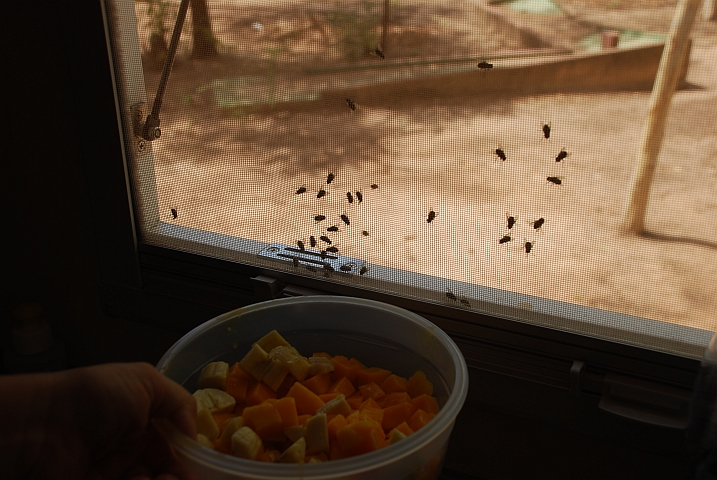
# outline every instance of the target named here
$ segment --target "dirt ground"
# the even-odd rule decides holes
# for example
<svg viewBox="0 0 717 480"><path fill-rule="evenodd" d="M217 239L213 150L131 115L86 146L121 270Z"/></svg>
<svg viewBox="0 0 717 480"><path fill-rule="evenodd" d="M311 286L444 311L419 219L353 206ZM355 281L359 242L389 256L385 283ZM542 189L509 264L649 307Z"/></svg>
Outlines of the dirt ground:
<svg viewBox="0 0 717 480"><path fill-rule="evenodd" d="M376 264L674 323L717 330L717 195L717 24L696 21L687 88L675 93L649 204L646 237L622 235L621 226L649 103L650 92L549 95L513 98L417 98L388 108L317 103L316 108L249 114L218 109L211 81L233 75L291 75L311 81L304 68L381 60L341 41L341 21L332 2L257 2L210 3L221 56L217 59L190 62L188 37L182 44L162 110L163 137L153 144L161 218L181 225L264 241L290 244L324 234L329 223L341 229L330 236L343 254ZM458 0L441 7L434 2L397 2L392 14L392 59L450 56L484 56L548 45L475 6L474 2ZM637 1L565 0L558 2L588 21L600 18L607 27L667 33L676 0ZM157 67L146 65L147 96L152 100L159 76ZM141 3L137 5L143 42L149 38ZM364 202L347 203L346 191L362 191ZM551 137L545 140L540 127L547 122L551 127ZM508 214L518 219L510 233L505 222ZM563 147L569 155L561 163L554 160ZM503 148L508 160L500 161L493 151ZM548 176L561 177L561 186L545 181ZM470 289L453 289L457 294L471 297ZM319 213L329 218L317 224L312 218ZM349 215L351 226L344 225L338 215ZM546 219L539 231L529 222ZM319 188L327 189L328 196L316 199ZM431 209L438 213L430 224L426 218ZM294 194L301 185L309 190L303 195ZM177 208L178 219L171 219L170 208ZM337 178L326 187L329 171ZM532 242L532 250L526 254L524 242ZM365 43L376 43L376 30ZM498 243L508 233L512 241Z"/></svg>

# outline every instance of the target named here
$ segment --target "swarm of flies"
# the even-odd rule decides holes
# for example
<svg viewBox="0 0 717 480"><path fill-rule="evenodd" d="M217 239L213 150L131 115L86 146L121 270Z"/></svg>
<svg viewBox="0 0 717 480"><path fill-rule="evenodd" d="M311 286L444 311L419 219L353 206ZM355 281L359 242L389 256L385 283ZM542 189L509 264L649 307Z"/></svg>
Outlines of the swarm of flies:
<svg viewBox="0 0 717 480"><path fill-rule="evenodd" d="M505 245L516 241L516 230L517 218L515 215L506 213L505 224L507 231L497 238L498 245ZM541 232L547 221L544 217L536 215L526 222L527 231L523 229L523 233L529 236L536 232ZM521 251L528 255L535 251L535 240L524 239L519 245ZM540 131L544 140L550 140L553 131L550 123L541 123ZM562 186L564 181L563 176L553 175L544 177L546 182L552 186ZM564 146L553 158L555 163L562 163L570 155ZM502 161L506 161L507 157L503 148L500 146L492 152Z"/></svg>
<svg viewBox="0 0 717 480"><path fill-rule="evenodd" d="M306 252L307 248L320 249L317 253L324 261L332 254L338 254L340 246L336 239L328 235L347 230L351 225L349 210L336 215L345 228L341 228L334 222L321 226L319 231L307 237L296 240L299 252ZM316 199L326 198L336 186L337 174L328 171L325 178L325 184L316 189ZM346 201L350 208L355 208L364 201L364 193L357 189L346 191ZM320 223L328 220L332 215L321 213L313 214L314 228ZM364 265L360 268L341 268L340 270L347 273L357 272L361 275L368 273L368 267ZM326 276L335 271L329 263L323 262L320 268ZM301 195L310 191L305 184L295 190L295 195ZM346 98L347 104L354 111L356 106L352 99ZM292 263L295 268L301 263L300 258L293 258ZM375 190L379 188L378 184L374 183L365 188ZM362 237L368 237L370 233L366 230L359 230ZM306 265L308 271L319 272L317 268Z"/></svg>

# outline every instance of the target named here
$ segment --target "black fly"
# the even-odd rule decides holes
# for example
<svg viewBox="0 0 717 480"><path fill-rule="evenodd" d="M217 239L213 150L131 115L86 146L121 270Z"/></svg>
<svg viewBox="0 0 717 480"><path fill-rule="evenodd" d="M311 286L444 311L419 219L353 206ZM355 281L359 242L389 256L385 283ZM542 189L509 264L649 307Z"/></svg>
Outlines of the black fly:
<svg viewBox="0 0 717 480"><path fill-rule="evenodd" d="M353 199L354 200L351 192L347 192L347 198L349 203L353 203Z"/></svg>
<svg viewBox="0 0 717 480"><path fill-rule="evenodd" d="M548 182L552 183L556 185L561 185L562 183L562 179L559 177L554 176L550 176L546 178Z"/></svg>
<svg viewBox="0 0 717 480"><path fill-rule="evenodd" d="M556 157L554 161L559 162L566 158L568 155L564 148L563 148Z"/></svg>
<svg viewBox="0 0 717 480"><path fill-rule="evenodd" d="M335 176L333 173L329 173L327 176L327 178L326 183L329 184L334 180Z"/></svg>
<svg viewBox="0 0 717 480"><path fill-rule="evenodd" d="M361 274L359 275L364 275L368 270L368 266L367 268L364 264L364 266L362 266L359 273Z"/></svg>
<svg viewBox="0 0 717 480"><path fill-rule="evenodd" d="M305 246L303 242L300 240L298 240L297 243L298 246L301 251L303 251L305 250Z"/></svg>
<svg viewBox="0 0 717 480"><path fill-rule="evenodd" d="M486 61L481 61L481 62L477 64L477 67L482 70L485 70L492 69L494 65Z"/></svg>
<svg viewBox="0 0 717 480"><path fill-rule="evenodd" d="M526 241L524 245L525 250L526 254L529 254L531 251L534 245L533 246L533 242Z"/></svg>
<svg viewBox="0 0 717 480"><path fill-rule="evenodd" d="M507 228L508 230L512 229L516 222L516 218L513 216L507 216Z"/></svg>
<svg viewBox="0 0 717 480"><path fill-rule="evenodd" d="M378 47L374 50L374 53L380 57L381 59L385 59L385 56L382 50Z"/></svg>
<svg viewBox="0 0 717 480"><path fill-rule="evenodd" d="M373 184L369 187L371 187L371 189L377 189L379 188L377 184Z"/></svg>
<svg viewBox="0 0 717 480"><path fill-rule="evenodd" d="M330 239L326 236L322 236L324 235L320 236L320 240L324 241L324 242L329 244L330 245L332 243Z"/></svg>
<svg viewBox="0 0 717 480"><path fill-rule="evenodd" d="M369 236L369 232L364 230L363 232L362 230L362 235L365 236Z"/></svg>
<svg viewBox="0 0 717 480"><path fill-rule="evenodd" d="M346 98L346 100L347 104L352 111L354 111L356 110L356 106L355 102L351 99L350 98Z"/></svg>
<svg viewBox="0 0 717 480"><path fill-rule="evenodd" d="M436 218L437 214L435 211L431 210L428 215L427 219L427 223L430 223Z"/></svg>
<svg viewBox="0 0 717 480"><path fill-rule="evenodd" d="M314 217L315 221L319 222L324 220L327 218L323 215L317 215Z"/></svg>
<svg viewBox="0 0 717 480"><path fill-rule="evenodd" d="M449 289L444 293L449 300L456 301L458 300L456 295Z"/></svg>
<svg viewBox="0 0 717 480"><path fill-rule="evenodd" d="M317 242L316 241L315 237L312 235L309 240L310 240L310 245L312 248L315 247Z"/></svg>
<svg viewBox="0 0 717 480"><path fill-rule="evenodd" d="M541 228L545 222L545 219L541 217L539 219L532 222L531 222L533 226L534 229L537 230Z"/></svg>
<svg viewBox="0 0 717 480"><path fill-rule="evenodd" d="M549 139L550 138L551 130L550 124L543 124L542 129L543 134L545 139Z"/></svg>
<svg viewBox="0 0 717 480"><path fill-rule="evenodd" d="M320 198L324 197L327 194L325 190L321 189L317 194L317 199Z"/></svg>
<svg viewBox="0 0 717 480"><path fill-rule="evenodd" d="M499 244L503 244L511 241L512 239L512 237L511 236L506 234L500 239L499 240Z"/></svg>
<svg viewBox="0 0 717 480"><path fill-rule="evenodd" d="M297 258L293 258L292 263L293 261L293 266L294 268L298 268L299 264L299 260Z"/></svg>
<svg viewBox="0 0 717 480"><path fill-rule="evenodd" d="M342 214L341 217L342 220L347 226L351 224L350 223L348 216L344 214Z"/></svg>
<svg viewBox="0 0 717 480"><path fill-rule="evenodd" d="M460 303L467 307L471 307L471 306L470 302L466 299L460 299Z"/></svg>
<svg viewBox="0 0 717 480"><path fill-rule="evenodd" d="M346 272L350 272L352 269L353 268L349 265L342 265L340 268L340 270Z"/></svg>
<svg viewBox="0 0 717 480"><path fill-rule="evenodd" d="M504 161L508 158L507 157L503 149L501 148L496 148L495 150L495 154L503 161Z"/></svg>
<svg viewBox="0 0 717 480"><path fill-rule="evenodd" d="M306 188L302 186L303 187L298 188L296 192L295 192L298 196L298 194L302 194L306 192L307 190Z"/></svg>
<svg viewBox="0 0 717 480"><path fill-rule="evenodd" d="M355 194L356 197L358 201L358 203L362 203L363 199L362 194L360 191L356 191Z"/></svg>
<svg viewBox="0 0 717 480"><path fill-rule="evenodd" d="M338 248L334 246L329 246L331 247L326 248L326 252L328 252L336 254L338 253Z"/></svg>
<svg viewBox="0 0 717 480"><path fill-rule="evenodd" d="M173 219L177 219L178 215L177 210L175 208L171 208L171 212Z"/></svg>
<svg viewBox="0 0 717 480"><path fill-rule="evenodd" d="M330 226L332 227L328 227L327 230L329 232L335 232L339 230L338 226Z"/></svg>

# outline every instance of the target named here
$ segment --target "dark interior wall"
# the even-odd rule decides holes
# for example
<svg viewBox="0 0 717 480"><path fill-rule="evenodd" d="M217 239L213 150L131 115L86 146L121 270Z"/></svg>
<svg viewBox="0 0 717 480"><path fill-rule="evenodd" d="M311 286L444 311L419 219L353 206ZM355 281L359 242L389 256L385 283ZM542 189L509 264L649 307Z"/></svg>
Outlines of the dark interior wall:
<svg viewBox="0 0 717 480"><path fill-rule="evenodd" d="M55 335L65 341L67 365L78 366L113 361L148 361L154 363L180 335L136 322L108 317L102 310L98 287L99 271L85 161L104 161L101 152L118 148L119 136L114 115L107 119L107 103L113 100L107 93L108 64L99 1L87 2L11 2L3 31L3 86L4 125L1 182L2 200L1 219L4 241L2 265L5 279L2 293L0 334L3 348L8 348L13 308L22 301L40 302Z"/></svg>

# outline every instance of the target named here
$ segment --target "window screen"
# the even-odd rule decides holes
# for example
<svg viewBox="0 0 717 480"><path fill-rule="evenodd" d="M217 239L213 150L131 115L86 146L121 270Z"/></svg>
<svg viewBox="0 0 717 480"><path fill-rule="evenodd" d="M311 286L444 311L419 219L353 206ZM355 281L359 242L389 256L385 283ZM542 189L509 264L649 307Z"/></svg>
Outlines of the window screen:
<svg viewBox="0 0 717 480"><path fill-rule="evenodd" d="M651 114L652 91L672 25L680 15L676 0L518 0L501 2L404 0L220 1L192 0L159 111L161 137L149 142L133 134L154 103L180 5L179 1L116 1L106 2L135 209L141 241L316 278L401 294L460 309L498 312L519 320L665 350L695 353L672 343L693 344L703 331L715 329L717 258L717 91L717 24L698 13L684 45L685 57L672 69L678 86L665 112L665 135L658 143L649 194L633 194ZM630 207L647 197L641 234L627 232Z"/></svg>

